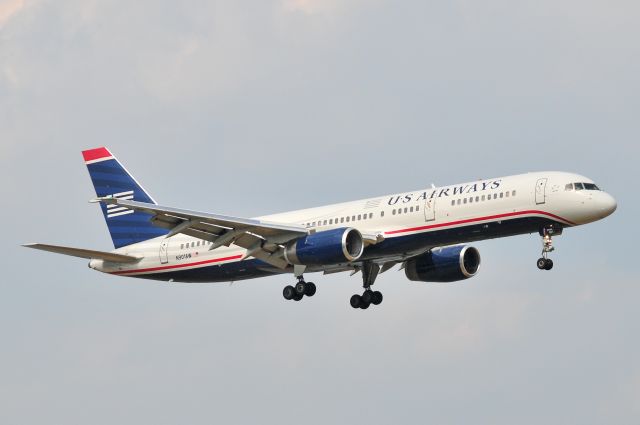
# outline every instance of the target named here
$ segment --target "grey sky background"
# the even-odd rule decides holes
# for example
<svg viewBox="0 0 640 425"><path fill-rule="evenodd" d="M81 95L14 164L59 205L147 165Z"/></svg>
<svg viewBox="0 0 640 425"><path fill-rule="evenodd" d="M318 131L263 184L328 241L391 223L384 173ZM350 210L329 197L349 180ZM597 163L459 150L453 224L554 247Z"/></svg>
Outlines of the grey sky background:
<svg viewBox="0 0 640 425"><path fill-rule="evenodd" d="M3 225L0 259L5 275L0 284L0 423L182 424L243 423L634 424L640 416L640 356L637 270L638 164L640 125L640 3L629 1L373 1L356 0L168 1L0 0L0 219ZM318 284L318 295L301 303L284 302L280 292L292 277L282 276L234 284L174 285L101 275L88 269L84 261L22 249L18 244L36 241L107 250L113 248L98 207L86 203L94 194L79 151L106 144L161 203L245 217L475 179L545 169L574 171L589 176L618 199L618 211L604 221L570 230L556 240L554 272L540 273L534 266L541 247L537 234L478 243L484 261L479 276L459 284L411 284L395 269L381 276L375 286L386 295L382 306L365 311L352 311L347 300L361 288L359 275L308 276Z"/></svg>

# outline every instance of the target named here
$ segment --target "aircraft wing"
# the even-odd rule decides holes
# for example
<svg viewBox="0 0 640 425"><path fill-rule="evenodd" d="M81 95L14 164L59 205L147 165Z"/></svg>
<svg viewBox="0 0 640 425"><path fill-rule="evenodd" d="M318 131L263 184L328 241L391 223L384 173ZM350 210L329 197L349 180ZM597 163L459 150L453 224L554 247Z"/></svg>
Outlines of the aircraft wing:
<svg viewBox="0 0 640 425"><path fill-rule="evenodd" d="M152 215L151 221L156 225L171 230L166 238L180 233L212 242L210 249L214 249L224 245L228 246L232 243L248 250L246 257L252 256L280 268L285 268L288 264L284 258L284 250L281 245L300 237L308 234L307 229L302 226L269 222L260 220L251 219L205 213L110 197L103 197L95 200L95 202L104 202L109 209L124 208L131 210L146 212Z"/></svg>
<svg viewBox="0 0 640 425"><path fill-rule="evenodd" d="M140 258L131 256L107 252L83 249L68 247L35 243L22 245L26 247L55 253L89 259L97 259L111 262L122 263L132 263L140 261Z"/></svg>

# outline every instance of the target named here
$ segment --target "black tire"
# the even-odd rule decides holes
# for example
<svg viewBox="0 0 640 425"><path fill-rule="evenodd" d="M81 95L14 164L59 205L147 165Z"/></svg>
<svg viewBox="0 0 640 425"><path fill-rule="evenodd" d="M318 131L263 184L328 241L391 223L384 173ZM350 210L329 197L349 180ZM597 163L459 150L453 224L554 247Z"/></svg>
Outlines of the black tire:
<svg viewBox="0 0 640 425"><path fill-rule="evenodd" d="M283 297L287 300L291 300L295 297L296 293L294 287L290 285L287 285L283 290Z"/></svg>
<svg viewBox="0 0 640 425"><path fill-rule="evenodd" d="M306 283L302 281L299 281L295 286L295 292L299 295L304 295L305 293L306 287Z"/></svg>
<svg viewBox="0 0 640 425"><path fill-rule="evenodd" d="M373 295L373 291L369 290L367 290L363 293L362 298L362 300L364 304L370 304L372 303Z"/></svg>
<svg viewBox="0 0 640 425"><path fill-rule="evenodd" d="M537 266L540 270L544 270L546 268L547 260L544 258L539 258L537 261Z"/></svg>
<svg viewBox="0 0 640 425"><path fill-rule="evenodd" d="M383 297L382 293L378 291L374 291L372 295L372 304L377 305L381 304L382 300L383 302Z"/></svg>
<svg viewBox="0 0 640 425"><path fill-rule="evenodd" d="M545 266L545 270L551 270L553 267L553 261L551 259L547 259L546 262Z"/></svg>
<svg viewBox="0 0 640 425"><path fill-rule="evenodd" d="M371 304L372 303L365 303L363 302L360 306L360 308L364 310L368 309Z"/></svg>
<svg viewBox="0 0 640 425"><path fill-rule="evenodd" d="M311 297L315 295L316 291L316 286L315 284L311 282L307 282L305 285L305 291L304 295Z"/></svg>
<svg viewBox="0 0 640 425"><path fill-rule="evenodd" d="M351 297L350 302L351 306L355 309L361 308L360 307L362 303L362 298L360 295L356 294Z"/></svg>
<svg viewBox="0 0 640 425"><path fill-rule="evenodd" d="M303 296L304 295L296 294L293 299L294 301L298 301L302 300Z"/></svg>

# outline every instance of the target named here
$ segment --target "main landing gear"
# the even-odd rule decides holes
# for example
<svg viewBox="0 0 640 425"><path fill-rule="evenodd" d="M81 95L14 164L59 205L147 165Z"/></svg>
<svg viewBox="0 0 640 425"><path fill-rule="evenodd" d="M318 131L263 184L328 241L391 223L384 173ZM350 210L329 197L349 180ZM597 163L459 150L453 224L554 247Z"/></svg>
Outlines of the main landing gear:
<svg viewBox="0 0 640 425"><path fill-rule="evenodd" d="M555 248L553 247L552 238L553 235L560 235L562 232L562 228L559 229L553 226L549 226L541 229L540 233L542 237L542 243L543 247L542 252L542 257L537 260L537 267L541 270L551 270L553 267L553 262L548 256Z"/></svg>
<svg viewBox="0 0 640 425"><path fill-rule="evenodd" d="M374 263L365 262L362 269L364 293L361 295L356 294L351 297L350 302L351 306L355 309L368 309L370 305L379 305L383 300L383 296L381 292L377 291L372 291L371 288L380 270L380 266Z"/></svg>
<svg viewBox="0 0 640 425"><path fill-rule="evenodd" d="M283 295L286 300L300 301L304 296L311 297L316 294L316 285L311 282L305 282L301 274L298 278L298 282L295 286L287 285L283 290Z"/></svg>

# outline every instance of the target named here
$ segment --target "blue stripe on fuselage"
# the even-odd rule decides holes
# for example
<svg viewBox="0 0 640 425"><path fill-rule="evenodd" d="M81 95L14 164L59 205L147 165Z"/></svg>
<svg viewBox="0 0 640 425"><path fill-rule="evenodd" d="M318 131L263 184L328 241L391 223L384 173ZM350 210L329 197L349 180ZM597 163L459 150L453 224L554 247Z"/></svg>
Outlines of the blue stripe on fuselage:
<svg viewBox="0 0 640 425"><path fill-rule="evenodd" d="M436 247L449 245L537 232L542 227L552 224L561 227L566 226L559 222L543 217L521 217L513 219L477 224L456 228L444 229L388 238L378 244L367 247L364 254L360 260L377 259L387 256L395 256ZM178 282L224 282L242 280L261 277L289 272L276 268L256 259L242 261L183 270L173 270L161 273L138 275L133 277L165 281L172 280Z"/></svg>

